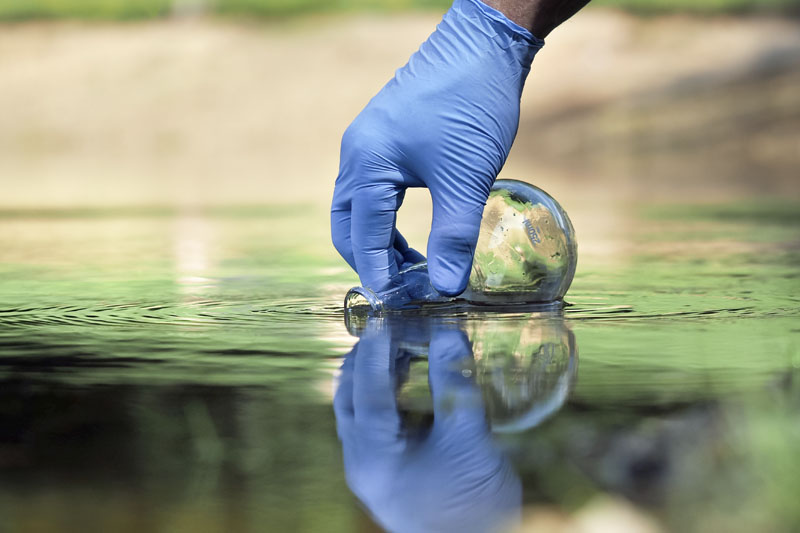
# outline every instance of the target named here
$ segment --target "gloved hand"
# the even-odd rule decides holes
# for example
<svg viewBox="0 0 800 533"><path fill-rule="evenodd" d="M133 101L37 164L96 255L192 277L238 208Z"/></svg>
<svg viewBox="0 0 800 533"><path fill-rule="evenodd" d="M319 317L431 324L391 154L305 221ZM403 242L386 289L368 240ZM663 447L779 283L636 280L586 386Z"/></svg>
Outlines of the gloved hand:
<svg viewBox="0 0 800 533"><path fill-rule="evenodd" d="M349 487L383 527L390 531L494 531L518 519L521 505L521 483L510 463L491 438L480 390L472 377L465 377L460 370L472 363L472 351L466 333L452 323L429 318L415 320L369 317L359 342L345 359L334 401L337 430L342 443L345 473ZM408 374L412 352L419 351L428 346L429 382L433 403L433 424L428 431L414 431L403 422L397 403L397 390Z"/></svg>
<svg viewBox="0 0 800 533"><path fill-rule="evenodd" d="M428 244L428 263L432 285L445 296L459 295L466 288L484 206L494 180L504 164L518 129L521 92L533 58L544 43L497 11L476 0L456 0L433 34L372 100L345 132L342 140L340 166L331 211L332 237L336 249L359 274L363 285L379 292L386 289L397 270L425 259L410 247L395 227L396 214L407 187L428 187L433 200L433 222Z"/></svg>

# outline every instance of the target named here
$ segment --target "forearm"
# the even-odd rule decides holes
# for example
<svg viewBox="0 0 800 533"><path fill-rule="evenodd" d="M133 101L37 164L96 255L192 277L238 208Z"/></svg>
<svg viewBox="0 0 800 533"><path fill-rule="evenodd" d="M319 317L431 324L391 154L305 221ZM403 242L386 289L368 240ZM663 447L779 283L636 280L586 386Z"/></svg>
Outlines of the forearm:
<svg viewBox="0 0 800 533"><path fill-rule="evenodd" d="M543 39L556 27L576 13L591 0L482 0L488 5L501 12L514 22L530 30L534 36Z"/></svg>

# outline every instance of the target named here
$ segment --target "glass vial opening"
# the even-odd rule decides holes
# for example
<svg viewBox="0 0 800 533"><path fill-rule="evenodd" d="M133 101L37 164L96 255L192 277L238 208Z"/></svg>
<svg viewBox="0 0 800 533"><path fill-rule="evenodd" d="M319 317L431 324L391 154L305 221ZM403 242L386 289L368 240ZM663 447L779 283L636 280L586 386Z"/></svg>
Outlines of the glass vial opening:
<svg viewBox="0 0 800 533"><path fill-rule="evenodd" d="M372 290L365 287L353 287L347 293L344 302L344 307L346 312L355 313L366 313L370 311L379 312L383 310L383 304L380 298Z"/></svg>

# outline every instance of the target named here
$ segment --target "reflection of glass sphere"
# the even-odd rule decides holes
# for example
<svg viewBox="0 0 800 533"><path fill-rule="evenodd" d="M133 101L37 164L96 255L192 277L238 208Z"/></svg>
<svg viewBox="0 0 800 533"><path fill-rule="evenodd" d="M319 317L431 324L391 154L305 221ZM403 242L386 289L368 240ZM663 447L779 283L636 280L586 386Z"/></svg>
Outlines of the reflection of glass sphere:
<svg viewBox="0 0 800 533"><path fill-rule="evenodd" d="M536 426L560 408L566 400L572 387L577 370L577 351L574 336L561 319L549 319L544 315L521 324L500 322L478 323L471 335L477 374L476 379L481 388L488 417L495 432L515 432Z"/></svg>
<svg viewBox="0 0 800 533"><path fill-rule="evenodd" d="M461 359L450 368L479 387L482 404L492 431L498 433L516 433L535 427L555 413L564 405L576 381L578 366L578 352L575 337L559 312L530 313L518 318L507 317L501 320L474 320L475 316L466 322L454 322L465 327L472 347L472 357ZM398 347L407 359L405 365L396 362L396 368L404 367L397 392L397 404L409 428L430 421L433 413L433 397L428 386L429 372L427 358L441 356L436 354L429 355L429 345L422 339L418 345L412 341L398 342ZM474 397L459 395L463 390L463 382L453 381L439 391L438 401L451 407L476 407L463 403L475 401ZM421 331L426 321L414 323L414 331Z"/></svg>
<svg viewBox="0 0 800 533"><path fill-rule="evenodd" d="M563 298L572 282L577 262L577 245L573 227L566 213L550 195L535 186L517 180L498 180L493 187L485 208L467 292L463 296L470 301L482 303L525 303L557 301Z"/></svg>

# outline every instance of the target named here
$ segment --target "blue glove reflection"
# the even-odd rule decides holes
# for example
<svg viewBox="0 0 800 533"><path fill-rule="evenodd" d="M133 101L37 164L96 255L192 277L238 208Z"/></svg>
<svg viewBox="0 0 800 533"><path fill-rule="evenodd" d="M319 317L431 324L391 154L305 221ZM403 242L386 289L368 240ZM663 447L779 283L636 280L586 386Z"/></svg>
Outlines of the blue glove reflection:
<svg viewBox="0 0 800 533"><path fill-rule="evenodd" d="M348 485L381 525L391 531L493 531L518 515L521 502L521 484L505 457L493 444L483 408L480 390L471 378L464 377L460 371L473 356L465 332L453 326L435 322L394 323L371 319L360 340L345 360L334 404ZM421 435L407 432L398 409L396 393L412 356L407 343L429 344L429 379L434 407L433 425L428 433Z"/></svg>
<svg viewBox="0 0 800 533"><path fill-rule="evenodd" d="M428 245L428 260L432 285L447 297L460 294L466 288L484 205L494 181L504 164L517 131L521 93L534 56L544 43L494 9L476 0L456 0L435 31L352 123L342 139L340 169L335 188L331 217L333 243L341 255L359 274L363 286L382 292L399 269L425 259L410 247L395 227L396 213L407 187L428 187L433 201L433 223Z"/></svg>

